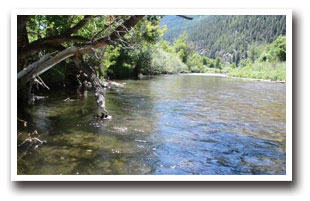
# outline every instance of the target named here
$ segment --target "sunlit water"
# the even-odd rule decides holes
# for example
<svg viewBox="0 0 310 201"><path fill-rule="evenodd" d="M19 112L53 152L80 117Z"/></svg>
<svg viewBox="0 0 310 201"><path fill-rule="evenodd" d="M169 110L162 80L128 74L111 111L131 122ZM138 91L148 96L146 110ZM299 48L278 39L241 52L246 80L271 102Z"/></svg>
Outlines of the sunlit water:
<svg viewBox="0 0 310 201"><path fill-rule="evenodd" d="M250 81L244 81L222 77L214 77L198 75L169 75L140 80L125 80L126 86L123 88L106 91L106 106L112 116L112 120L96 121L94 117L97 111L92 91L80 96L73 90L49 93L49 98L24 111L18 110L19 117L29 121L26 129L19 124L18 145L24 140L27 132L37 130L42 140L47 140L47 144L44 144L36 149L28 149L24 146L18 147L18 174L141 174L203 174L207 175L228 174L285 174L286 157L285 146L286 139L285 106L285 84ZM70 96L71 101L63 101Z"/></svg>

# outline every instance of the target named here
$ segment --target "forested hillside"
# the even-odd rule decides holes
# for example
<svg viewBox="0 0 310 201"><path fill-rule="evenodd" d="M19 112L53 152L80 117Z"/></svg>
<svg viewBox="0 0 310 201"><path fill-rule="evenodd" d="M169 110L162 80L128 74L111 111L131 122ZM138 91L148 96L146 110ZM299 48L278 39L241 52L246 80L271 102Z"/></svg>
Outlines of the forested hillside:
<svg viewBox="0 0 310 201"><path fill-rule="evenodd" d="M165 24L166 25L168 29L165 31L164 36L164 40L166 40L172 42L178 38L178 36L186 31L187 32L197 26L198 26L205 21L207 21L211 16L204 15L206 16L200 15L188 15L188 17L192 18L192 20L188 20L177 16L171 15L167 15L161 19L161 26L162 28Z"/></svg>
<svg viewBox="0 0 310 201"><path fill-rule="evenodd" d="M162 19L161 26L166 25L168 29L164 35L164 39L173 42L179 35L185 31L188 33L188 42L194 49L197 52L201 55L211 58L221 57L227 63L234 63L239 64L240 60L246 58L249 46L253 44L261 45L262 44L268 44L272 42L280 35L286 35L286 20L285 16L259 15L261 16L192 16L194 19L190 21L174 16L167 16Z"/></svg>

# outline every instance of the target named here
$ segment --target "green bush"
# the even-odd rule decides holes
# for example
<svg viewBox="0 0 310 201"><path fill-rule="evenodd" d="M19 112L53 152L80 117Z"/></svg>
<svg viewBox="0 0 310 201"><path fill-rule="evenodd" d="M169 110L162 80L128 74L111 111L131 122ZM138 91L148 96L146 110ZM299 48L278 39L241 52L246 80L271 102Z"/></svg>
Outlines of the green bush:
<svg viewBox="0 0 310 201"><path fill-rule="evenodd" d="M215 68L222 69L222 59L220 57L216 57L215 64Z"/></svg>
<svg viewBox="0 0 310 201"><path fill-rule="evenodd" d="M189 68L190 71L196 73L202 72L204 71L203 68L204 68L203 65L203 58L197 53L195 53L191 55L188 60L187 64Z"/></svg>
<svg viewBox="0 0 310 201"><path fill-rule="evenodd" d="M279 36L276 40L271 43L270 45L266 46L265 50L262 53L260 57L260 61L274 62L279 61L286 61L286 36Z"/></svg>
<svg viewBox="0 0 310 201"><path fill-rule="evenodd" d="M153 75L160 74L165 74L170 73L168 74L184 72L188 72L188 68L181 60L178 56L172 53L167 52L162 49L157 49L153 52L152 57L152 59L150 67L143 72L145 74L149 74Z"/></svg>
<svg viewBox="0 0 310 201"><path fill-rule="evenodd" d="M210 68L214 68L215 66L215 59L207 58L209 57L204 56L203 59L203 65L205 65Z"/></svg>

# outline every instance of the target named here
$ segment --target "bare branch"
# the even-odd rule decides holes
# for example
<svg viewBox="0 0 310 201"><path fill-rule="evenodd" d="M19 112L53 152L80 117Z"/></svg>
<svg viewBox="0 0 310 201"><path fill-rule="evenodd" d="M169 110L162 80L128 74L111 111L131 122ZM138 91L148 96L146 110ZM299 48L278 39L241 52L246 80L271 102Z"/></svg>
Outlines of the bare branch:
<svg viewBox="0 0 310 201"><path fill-rule="evenodd" d="M48 54L40 58L40 60L33 63L19 72L18 71L17 78L18 79L19 79L27 74L31 73L36 67L44 62L50 58L52 57L50 56L52 55Z"/></svg>
<svg viewBox="0 0 310 201"><path fill-rule="evenodd" d="M21 119L17 117L17 120L23 123L24 127L27 127L27 121Z"/></svg>
<svg viewBox="0 0 310 201"><path fill-rule="evenodd" d="M81 42L86 42L90 41L89 39L79 36L51 36L53 37L48 37L41 40L36 40L38 41L33 42L26 46L18 49L18 59L20 59L30 55L34 52L44 49L55 49L59 50L64 49L66 48L62 48L61 44L65 42L70 42L74 41Z"/></svg>
<svg viewBox="0 0 310 201"><path fill-rule="evenodd" d="M193 18L183 15L176 15L179 17L183 18L187 20L192 20Z"/></svg>
<svg viewBox="0 0 310 201"><path fill-rule="evenodd" d="M50 90L50 89L45 83L40 76L36 76L38 77L34 79L34 81L42 86L42 87L47 89Z"/></svg>
<svg viewBox="0 0 310 201"><path fill-rule="evenodd" d="M62 34L61 35L67 36L71 35L71 34L76 32L80 29L91 19L91 15L85 15L83 19L76 24L76 25L72 27L67 30Z"/></svg>

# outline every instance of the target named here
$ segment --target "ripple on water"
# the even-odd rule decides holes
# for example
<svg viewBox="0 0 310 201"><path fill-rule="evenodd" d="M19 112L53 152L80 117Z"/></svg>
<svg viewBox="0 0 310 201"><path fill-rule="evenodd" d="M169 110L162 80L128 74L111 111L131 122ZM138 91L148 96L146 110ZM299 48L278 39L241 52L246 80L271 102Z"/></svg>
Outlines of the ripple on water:
<svg viewBox="0 0 310 201"><path fill-rule="evenodd" d="M93 94L89 93L83 97L71 102L64 102L68 95L57 92L40 104L35 105L28 112L32 118L24 120L33 123L32 127L37 129L42 139L49 142L32 151L26 151L20 147L18 151L18 174L176 174L285 174L286 157L285 148L286 136L285 119L285 85L272 83L239 81L226 78L181 75L183 76L160 76L146 80L128 80L126 87L119 91L106 91L106 105L113 119L106 121L94 121L94 115L97 111Z"/></svg>

